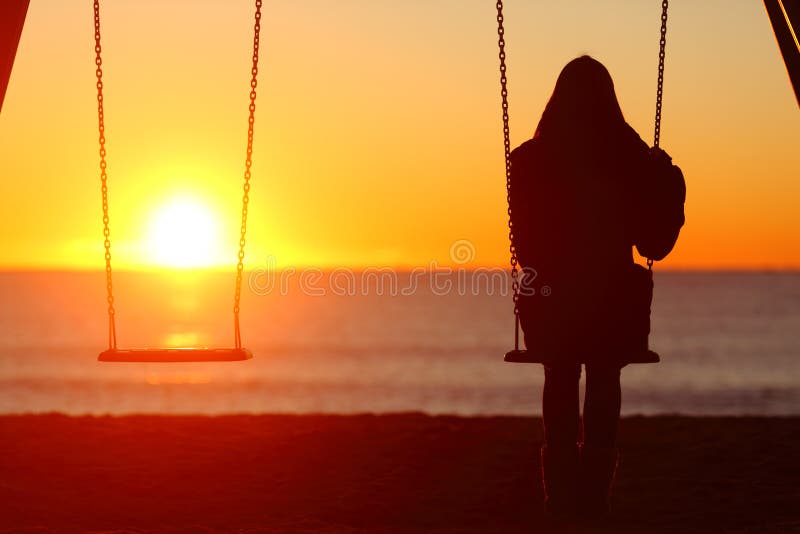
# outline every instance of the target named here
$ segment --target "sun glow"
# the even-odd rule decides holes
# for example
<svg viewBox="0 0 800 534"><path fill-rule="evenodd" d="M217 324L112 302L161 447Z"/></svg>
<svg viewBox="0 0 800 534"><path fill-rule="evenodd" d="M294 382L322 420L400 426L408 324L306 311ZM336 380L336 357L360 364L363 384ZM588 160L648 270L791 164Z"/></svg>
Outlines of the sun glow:
<svg viewBox="0 0 800 534"><path fill-rule="evenodd" d="M151 220L147 242L150 261L160 266L175 268L205 268L220 264L222 259L222 248L220 242L220 230L217 216L207 205L193 198L175 198L166 203L156 212Z"/></svg>

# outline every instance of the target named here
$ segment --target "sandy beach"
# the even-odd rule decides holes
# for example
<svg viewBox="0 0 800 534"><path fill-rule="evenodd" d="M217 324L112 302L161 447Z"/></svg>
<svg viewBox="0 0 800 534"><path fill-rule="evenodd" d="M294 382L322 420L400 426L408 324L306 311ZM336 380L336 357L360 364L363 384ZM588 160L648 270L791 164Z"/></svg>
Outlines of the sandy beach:
<svg viewBox="0 0 800 534"><path fill-rule="evenodd" d="M520 417L467 418L401 414L374 416L299 416L277 415L207 417L130 416L126 417L0 416L0 529L9 532L504 532L788 532L800 530L796 459L799 452L800 418L702 418L668 417L628 418L622 422L620 443L623 453L611 518L599 524L553 525L542 514L537 452L541 439L540 420Z"/></svg>

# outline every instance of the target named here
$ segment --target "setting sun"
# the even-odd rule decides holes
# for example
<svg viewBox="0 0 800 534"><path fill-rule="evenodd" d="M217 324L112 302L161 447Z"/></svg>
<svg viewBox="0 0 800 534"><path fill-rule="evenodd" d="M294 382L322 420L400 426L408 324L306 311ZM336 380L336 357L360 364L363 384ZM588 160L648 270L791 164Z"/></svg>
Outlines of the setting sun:
<svg viewBox="0 0 800 534"><path fill-rule="evenodd" d="M222 248L219 241L220 233L218 217L209 207L197 199L183 197L170 200L158 209L151 220L147 242L147 252L151 262L160 266L176 268L200 268L209 267L220 263L222 259Z"/></svg>

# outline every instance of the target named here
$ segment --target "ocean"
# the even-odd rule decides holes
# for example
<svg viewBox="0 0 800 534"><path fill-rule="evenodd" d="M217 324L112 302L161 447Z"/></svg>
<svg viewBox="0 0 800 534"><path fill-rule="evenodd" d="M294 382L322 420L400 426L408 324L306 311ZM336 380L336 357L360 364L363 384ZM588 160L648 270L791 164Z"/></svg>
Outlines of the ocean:
<svg viewBox="0 0 800 534"><path fill-rule="evenodd" d="M330 272L287 281L256 272L246 277L242 305L243 340L256 357L243 363L125 364L96 362L107 341L104 273L0 272L0 413L128 414L133 413L196 414L260 413L377 413L412 411L459 415L540 414L542 366L503 363L503 355L513 344L511 301L504 288L471 272L452 273L433 284L427 279L412 287L410 272L386 278L387 271L365 280L364 273L340 273L335 282ZM623 414L758 415L800 415L800 272L656 272L650 346L661 354L662 364L628 366L623 371ZM231 346L233 338L232 308L233 275L225 273L186 273L179 275L121 272L114 275L119 346Z"/></svg>

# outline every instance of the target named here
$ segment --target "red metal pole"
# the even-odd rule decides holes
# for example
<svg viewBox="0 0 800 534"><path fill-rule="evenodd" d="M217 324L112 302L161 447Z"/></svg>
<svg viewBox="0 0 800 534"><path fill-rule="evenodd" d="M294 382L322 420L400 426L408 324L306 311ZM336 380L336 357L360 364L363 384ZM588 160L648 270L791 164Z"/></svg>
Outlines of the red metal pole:
<svg viewBox="0 0 800 534"><path fill-rule="evenodd" d="M799 105L800 105L800 45L798 41L800 37L800 2L781 0L763 0L785 64Z"/></svg>
<svg viewBox="0 0 800 534"><path fill-rule="evenodd" d="M8 85L21 34L30 0L1 0L0 5L0 110L1 110Z"/></svg>

